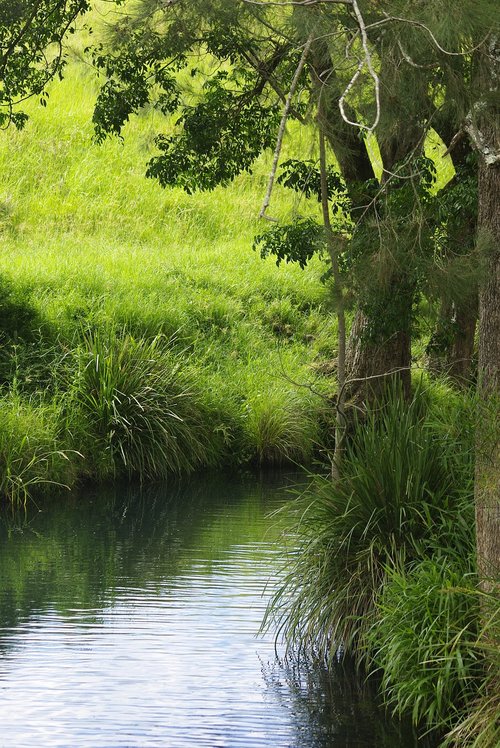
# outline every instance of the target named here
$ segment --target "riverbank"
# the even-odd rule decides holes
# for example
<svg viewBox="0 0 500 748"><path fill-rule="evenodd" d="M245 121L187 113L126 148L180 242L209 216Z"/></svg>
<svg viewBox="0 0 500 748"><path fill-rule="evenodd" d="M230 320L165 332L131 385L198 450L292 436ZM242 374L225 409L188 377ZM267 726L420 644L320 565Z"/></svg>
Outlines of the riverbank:
<svg viewBox="0 0 500 748"><path fill-rule="evenodd" d="M0 210L2 240L0 304L0 494L14 504L24 504L32 493L123 479L153 481L219 466L309 464L331 446L331 402L335 392L335 326L330 291L318 256L304 269L262 260L251 250L268 169L265 159L258 162L253 179L240 177L227 189L191 197L144 179L143 170L158 127L157 114L150 109L130 124L125 142L92 143L90 76L82 67L72 67L64 83L53 90L49 109L35 108L25 132L8 132L0 143L3 180ZM322 637L321 656L331 660L339 641L361 643L361 659L383 673L382 686L388 706L398 713L411 713L417 724L447 730L463 724L457 743L472 734L470 745L495 746L495 692L492 698L485 653L494 626L482 629L475 573L472 500L471 496L473 428L468 400L446 385L432 383L427 387L428 410L395 409L387 423L378 419L353 438L341 493L329 478L315 478L291 529L307 534L296 567L284 587L286 597L313 591L312 599L300 598L295 612L284 607L289 640ZM273 215L288 215L291 197L275 189ZM472 743L474 730L485 713L488 719L481 743ZM301 210L314 212L318 206L301 201ZM300 136L289 147L301 150Z"/></svg>
<svg viewBox="0 0 500 748"><path fill-rule="evenodd" d="M47 109L31 103L31 118L23 132L8 131L0 141L0 163L3 175L0 203L1 256L0 351L1 494L22 501L33 488L58 483L74 487L80 480L143 476L151 479L212 465L307 463L328 440L329 425L323 397L333 394L332 359L335 354L335 329L328 287L321 282L322 262L318 258L305 270L290 266L277 268L271 258L264 262L251 247L258 226L257 215L268 168L263 160L252 179L240 177L228 189L190 197L180 190L164 190L143 175L159 116L149 111L130 124L125 142L92 143L92 75L75 63L62 83L53 88ZM288 211L290 197L276 189L275 211ZM312 394L305 384L313 384L319 395Z"/></svg>

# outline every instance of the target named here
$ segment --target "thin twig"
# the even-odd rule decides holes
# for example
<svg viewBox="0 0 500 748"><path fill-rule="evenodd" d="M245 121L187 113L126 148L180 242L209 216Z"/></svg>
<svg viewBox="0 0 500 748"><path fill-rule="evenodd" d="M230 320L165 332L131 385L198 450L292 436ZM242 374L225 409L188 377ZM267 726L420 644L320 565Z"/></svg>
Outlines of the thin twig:
<svg viewBox="0 0 500 748"><path fill-rule="evenodd" d="M373 66L365 22L356 0L352 0L352 6L358 25L361 37L361 42L364 54L364 59L358 63L358 67L352 78L338 102L342 118L346 123L367 131L368 132L373 132L377 126L380 118L380 80ZM361 71L365 65L374 83L376 112L374 120L370 127L359 122L351 121L345 113L344 106L344 102L347 95L352 88L359 77Z"/></svg>
<svg viewBox="0 0 500 748"><path fill-rule="evenodd" d="M266 218L267 220L276 221L276 219L269 218L265 214L269 205L275 178L283 141L286 123L289 113L293 96L295 91L313 40L313 34L310 35L304 47L301 57L290 86L279 128L272 166L265 197L259 214L259 218Z"/></svg>

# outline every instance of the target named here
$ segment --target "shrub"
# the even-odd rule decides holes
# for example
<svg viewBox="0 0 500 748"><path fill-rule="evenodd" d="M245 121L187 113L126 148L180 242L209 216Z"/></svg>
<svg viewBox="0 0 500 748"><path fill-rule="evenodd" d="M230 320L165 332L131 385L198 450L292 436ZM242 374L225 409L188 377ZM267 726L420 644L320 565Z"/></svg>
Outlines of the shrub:
<svg viewBox="0 0 500 748"><path fill-rule="evenodd" d="M409 404L396 391L358 427L346 449L340 481L333 482L330 477L314 476L307 490L287 510L294 549L287 558L281 574L281 582L270 603L264 625L276 622L279 630L290 643L316 651L330 659L343 647L361 660L363 638L375 620L377 595L384 582L388 568L403 569L405 564L422 557L433 547L455 548L455 553L470 556L472 546L473 511L470 499L472 481L471 444L460 444L459 435L439 429L426 421L428 399L420 389Z"/></svg>

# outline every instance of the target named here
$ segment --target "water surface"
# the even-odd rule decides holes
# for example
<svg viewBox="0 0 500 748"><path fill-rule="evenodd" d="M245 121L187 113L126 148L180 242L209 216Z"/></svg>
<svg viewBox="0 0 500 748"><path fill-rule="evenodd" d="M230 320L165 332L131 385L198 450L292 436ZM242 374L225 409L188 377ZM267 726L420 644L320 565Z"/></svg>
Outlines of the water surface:
<svg viewBox="0 0 500 748"><path fill-rule="evenodd" d="M3 517L0 544L0 745L18 748L92 747L253 748L401 748L416 745L411 737L386 719L363 684L340 672L329 676L321 669L277 661L273 636L256 637L279 560L283 557L283 538L269 512L290 498L281 490L292 478L283 476L266 479L220 477L147 489L116 488L60 498L29 509L26 516Z"/></svg>

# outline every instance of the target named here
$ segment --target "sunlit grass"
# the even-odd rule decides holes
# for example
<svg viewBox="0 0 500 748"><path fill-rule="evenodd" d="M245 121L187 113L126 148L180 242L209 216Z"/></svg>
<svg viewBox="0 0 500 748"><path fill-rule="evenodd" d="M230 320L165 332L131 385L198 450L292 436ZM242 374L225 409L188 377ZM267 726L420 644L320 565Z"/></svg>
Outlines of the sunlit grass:
<svg viewBox="0 0 500 748"><path fill-rule="evenodd" d="M324 267L319 257L305 271L289 265L278 269L272 259L264 261L252 249L253 236L263 228L256 217L266 188L270 154L263 155L252 174L239 177L227 188L189 196L179 189L164 189L144 176L147 161L154 152L154 136L171 124L152 109L134 117L124 130L124 140L110 139L100 146L92 142L92 105L97 86L94 72L79 60L68 67L64 81L52 87L46 110L33 101L29 105L31 117L24 131L9 130L0 137L0 162L3 178L0 188L0 273L31 318L29 351L22 335L9 352L16 351L18 364L5 367L5 388L12 384L13 371L25 382L24 391L44 389L43 398L61 398L66 387L64 365L81 344L81 329L105 338L118 328L146 346L160 334L173 341L172 350L183 359L191 380L209 403L217 403L218 438L227 441L226 458L231 461L309 459L313 448L303 442L313 431L316 436L321 400L309 397L302 385L316 376L310 369L311 349L318 360L331 358L335 351L335 326L324 326L330 311L329 291L320 280ZM282 432L273 450L261 450L255 426L264 402L273 402L273 419L282 424ZM272 214L287 218L296 207L295 198L278 186L273 196ZM293 156L309 143L298 132L285 146ZM308 428L299 436L295 422L299 412L307 413ZM87 459L82 470L90 475L99 473L98 466ZM300 210L318 211L317 204L301 202ZM322 377L321 387L332 391L333 381ZM163 469L156 464L145 473L162 474ZM283 383L287 396L275 397ZM29 376L23 371L32 357ZM190 464L189 455L178 463Z"/></svg>

